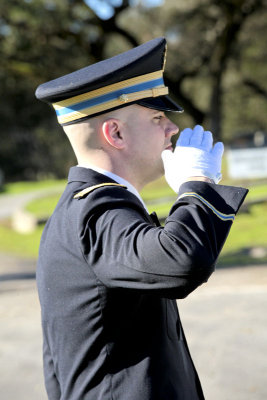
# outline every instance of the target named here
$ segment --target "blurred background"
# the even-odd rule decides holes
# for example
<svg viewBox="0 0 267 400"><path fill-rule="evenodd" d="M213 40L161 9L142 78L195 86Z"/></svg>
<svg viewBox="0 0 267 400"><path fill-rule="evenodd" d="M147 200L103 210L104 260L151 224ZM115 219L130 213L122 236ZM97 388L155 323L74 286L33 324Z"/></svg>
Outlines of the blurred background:
<svg viewBox="0 0 267 400"><path fill-rule="evenodd" d="M225 154L223 160L223 184L248 187L250 192L235 222L218 262L216 277L211 279L211 283L182 302L181 308L188 338L208 400L219 399L267 399L266 387L267 367L263 357L267 347L263 333L266 328L267 260L267 50L267 0L259 0L0 0L0 90L1 96L0 123L0 316L2 320L0 334L0 396L4 400L19 398L44 399L41 366L41 335L39 323L39 307L35 287L35 268L40 237L45 223L51 213L65 185L69 167L75 164L76 160L51 107L34 99L36 87L42 83L119 53L159 36L165 36L168 43L165 81L173 98L184 107L184 114L171 116L181 129L199 124L212 131L216 139L225 142ZM155 210L163 221L176 197L162 179L145 188L142 195L151 211Z"/></svg>

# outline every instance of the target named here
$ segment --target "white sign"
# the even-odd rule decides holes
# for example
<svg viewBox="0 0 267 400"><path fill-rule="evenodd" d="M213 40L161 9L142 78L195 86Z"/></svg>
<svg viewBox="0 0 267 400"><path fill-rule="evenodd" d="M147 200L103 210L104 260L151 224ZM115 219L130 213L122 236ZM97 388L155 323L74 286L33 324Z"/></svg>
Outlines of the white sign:
<svg viewBox="0 0 267 400"><path fill-rule="evenodd" d="M232 149L227 151L227 159L228 171L229 177L234 178L262 178L267 177L267 147L262 147L258 148Z"/></svg>

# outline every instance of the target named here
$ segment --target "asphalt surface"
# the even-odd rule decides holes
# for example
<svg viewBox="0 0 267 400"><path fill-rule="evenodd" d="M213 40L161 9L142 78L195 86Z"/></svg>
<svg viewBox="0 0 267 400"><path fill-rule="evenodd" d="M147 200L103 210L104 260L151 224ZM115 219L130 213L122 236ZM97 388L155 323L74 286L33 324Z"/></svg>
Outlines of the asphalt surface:
<svg viewBox="0 0 267 400"><path fill-rule="evenodd" d="M10 217L15 212L20 209L22 209L31 201L47 195L61 193L62 191L63 185L59 184L58 187L46 188L41 189L23 193L19 194L11 194L1 193L0 198L0 220Z"/></svg>
<svg viewBox="0 0 267 400"><path fill-rule="evenodd" d="M1 194L0 199L0 219L6 218L10 216L18 209L22 208L30 201L34 200L34 199L39 197L43 191L32 191L34 192L29 192L15 195L11 194Z"/></svg>
<svg viewBox="0 0 267 400"><path fill-rule="evenodd" d="M206 284L199 288L187 298L178 302L181 316L192 356L199 374L207 400L267 400L267 331L267 266L251 266L217 270ZM35 261L22 261L10 256L0 254L0 318L1 322L0 335L0 400L42 400L47 399L43 383L41 351L42 345L39 305L34 277L35 269Z"/></svg>

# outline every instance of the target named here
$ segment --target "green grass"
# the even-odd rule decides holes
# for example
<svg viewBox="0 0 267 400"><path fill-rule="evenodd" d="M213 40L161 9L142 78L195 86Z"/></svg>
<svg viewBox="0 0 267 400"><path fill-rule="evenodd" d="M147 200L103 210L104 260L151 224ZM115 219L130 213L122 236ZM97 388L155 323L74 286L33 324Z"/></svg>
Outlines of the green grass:
<svg viewBox="0 0 267 400"><path fill-rule="evenodd" d="M158 204L148 205L148 209L150 213L154 211L156 212L158 217L161 218L163 218L167 216L173 204L173 202L163 202L165 203Z"/></svg>
<svg viewBox="0 0 267 400"><path fill-rule="evenodd" d="M223 268L227 267L238 266L259 265L267 265L267 257L266 255L262 257L258 258L253 257L251 254L251 249L245 247L244 249L240 249L240 251L236 252L224 252L223 250L219 257L217 264L217 268L223 267Z"/></svg>
<svg viewBox="0 0 267 400"><path fill-rule="evenodd" d="M17 256L25 258L33 258L33 259L37 258L40 240L43 229L43 226L38 226L36 230L32 233L28 234L21 234L14 231L6 225L0 225L0 251L6 253L10 253Z"/></svg>
<svg viewBox="0 0 267 400"><path fill-rule="evenodd" d="M59 188L64 186L66 182L65 180L44 180L46 181L41 181L31 182L33 181L22 182L8 183L4 185L3 193L12 194L18 194L30 191L33 191L41 189L47 189L59 187Z"/></svg>
<svg viewBox="0 0 267 400"><path fill-rule="evenodd" d="M34 215L38 218L42 219L47 217L51 215L60 197L60 194L56 194L58 195L53 195L40 198L31 202L27 205L26 210L33 214Z"/></svg>
<svg viewBox="0 0 267 400"><path fill-rule="evenodd" d="M219 260L219 264L224 265L240 264L240 265L264 263L267 263L267 203L263 203L251 206L248 213L242 213L237 215L234 222L229 235L223 249ZM265 249L266 254L262 257L256 258L251 255L251 249L257 247Z"/></svg>
<svg viewBox="0 0 267 400"><path fill-rule="evenodd" d="M251 246L253 243L253 246L267 246L267 203L255 205L250 207L249 213L239 214L237 215L224 248L227 251L234 251L246 246Z"/></svg>
<svg viewBox="0 0 267 400"><path fill-rule="evenodd" d="M265 198L267 199L267 185L266 184L262 185L254 186L251 188L249 188L250 190L247 196L247 200L253 200L266 197Z"/></svg>
<svg viewBox="0 0 267 400"><path fill-rule="evenodd" d="M168 186L164 178L155 181L149 184L141 191L141 195L145 202L156 198L169 197L171 197L175 199L177 197L175 192Z"/></svg>

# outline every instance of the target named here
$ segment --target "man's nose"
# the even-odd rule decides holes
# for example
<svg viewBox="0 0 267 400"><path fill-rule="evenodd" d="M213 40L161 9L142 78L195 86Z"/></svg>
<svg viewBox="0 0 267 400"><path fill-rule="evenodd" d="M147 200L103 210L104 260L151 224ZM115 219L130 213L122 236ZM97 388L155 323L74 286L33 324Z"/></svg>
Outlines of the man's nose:
<svg viewBox="0 0 267 400"><path fill-rule="evenodd" d="M167 123L165 131L166 137L170 137L178 133L179 131L179 129L177 125L172 122L173 121L168 120L168 123Z"/></svg>

